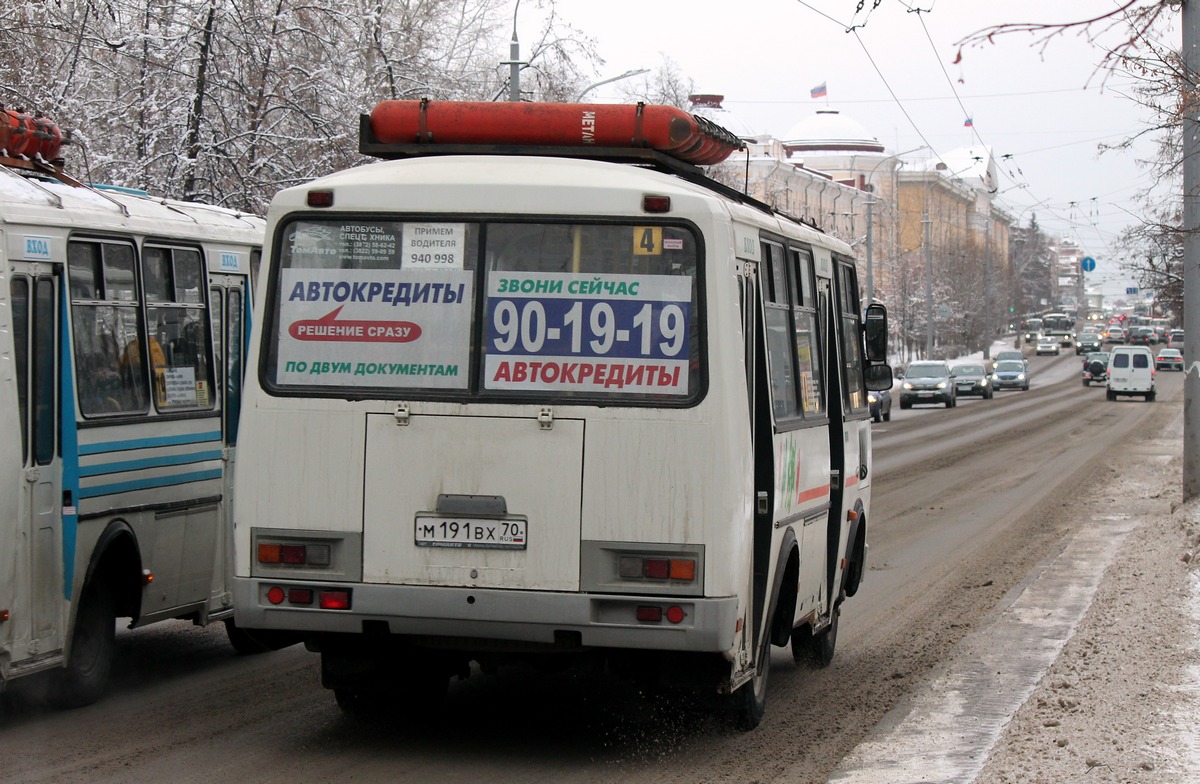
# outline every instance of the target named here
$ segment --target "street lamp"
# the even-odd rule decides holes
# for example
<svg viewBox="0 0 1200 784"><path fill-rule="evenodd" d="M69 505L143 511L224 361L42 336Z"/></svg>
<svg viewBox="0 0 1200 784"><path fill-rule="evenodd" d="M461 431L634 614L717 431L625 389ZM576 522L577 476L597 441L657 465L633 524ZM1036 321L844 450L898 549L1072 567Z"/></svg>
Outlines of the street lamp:
<svg viewBox="0 0 1200 784"><path fill-rule="evenodd" d="M619 75L602 80L592 84L585 88L577 97L576 102L581 102L584 96L593 89L600 86L627 78L643 74L648 73L650 69L631 69Z"/></svg>
<svg viewBox="0 0 1200 784"><path fill-rule="evenodd" d="M520 60L520 48L517 31L517 15L519 8L520 0L516 0L514 8L514 21L512 37L510 43L510 59L506 61L501 61L501 65L509 65L510 69L509 92L509 102L520 102L520 67L529 64Z"/></svg>

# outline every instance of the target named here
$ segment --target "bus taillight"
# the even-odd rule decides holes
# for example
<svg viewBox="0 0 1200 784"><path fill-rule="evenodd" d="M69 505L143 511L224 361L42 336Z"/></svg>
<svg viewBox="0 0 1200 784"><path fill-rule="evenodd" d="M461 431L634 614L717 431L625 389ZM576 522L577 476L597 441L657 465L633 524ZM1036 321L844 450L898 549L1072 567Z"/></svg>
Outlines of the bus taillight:
<svg viewBox="0 0 1200 784"><path fill-rule="evenodd" d="M321 609L347 610L350 609L350 592L343 590L322 590L319 595L319 605Z"/></svg>
<svg viewBox="0 0 1200 784"><path fill-rule="evenodd" d="M327 544L286 544L275 542L259 542L257 546L257 555L259 564L320 567L330 566L331 561L331 547Z"/></svg>
<svg viewBox="0 0 1200 784"><path fill-rule="evenodd" d="M647 557L630 555L622 555L619 561L619 574L621 578L632 579L668 580L685 582L693 582L696 578L696 559L688 558Z"/></svg>

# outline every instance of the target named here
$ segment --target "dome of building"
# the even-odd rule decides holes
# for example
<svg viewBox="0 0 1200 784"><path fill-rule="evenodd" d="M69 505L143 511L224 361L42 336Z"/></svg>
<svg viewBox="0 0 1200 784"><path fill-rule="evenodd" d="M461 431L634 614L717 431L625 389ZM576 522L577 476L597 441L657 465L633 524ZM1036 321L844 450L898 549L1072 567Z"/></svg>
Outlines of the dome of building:
<svg viewBox="0 0 1200 784"><path fill-rule="evenodd" d="M790 153L820 152L824 153L839 152L883 152L885 147L858 122L834 109L827 108L818 110L816 114L797 123L781 139Z"/></svg>

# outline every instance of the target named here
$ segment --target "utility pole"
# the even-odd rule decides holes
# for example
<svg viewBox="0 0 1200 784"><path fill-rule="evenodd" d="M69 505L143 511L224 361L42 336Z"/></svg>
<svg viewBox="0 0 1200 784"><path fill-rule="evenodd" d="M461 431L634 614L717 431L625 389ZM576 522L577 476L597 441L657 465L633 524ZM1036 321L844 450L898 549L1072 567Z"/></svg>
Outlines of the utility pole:
<svg viewBox="0 0 1200 784"><path fill-rule="evenodd" d="M985 255L983 273L984 296L985 302L984 306L983 331L984 342L983 349L983 360L990 360L990 349L992 341L991 327L992 323L992 296L990 278L990 242L991 206L989 202L985 226Z"/></svg>
<svg viewBox="0 0 1200 784"><path fill-rule="evenodd" d="M875 201L872 193L866 203L867 210L866 219L866 304L869 305L873 303L873 209Z"/></svg>
<svg viewBox="0 0 1200 784"><path fill-rule="evenodd" d="M1200 66L1200 0L1185 0L1182 4L1182 41L1184 72L1181 82L1183 115L1182 122L1183 184L1184 278L1185 379L1184 394L1183 495L1185 501L1200 494L1200 369L1196 364L1200 352L1196 343L1200 338L1200 116L1195 87Z"/></svg>
<svg viewBox="0 0 1200 784"><path fill-rule="evenodd" d="M926 352L925 359L932 359L933 349L933 306L932 283L932 269L930 235L932 222L929 215L928 198L927 193L925 212L923 221L925 232L925 291L927 315L926 320Z"/></svg>

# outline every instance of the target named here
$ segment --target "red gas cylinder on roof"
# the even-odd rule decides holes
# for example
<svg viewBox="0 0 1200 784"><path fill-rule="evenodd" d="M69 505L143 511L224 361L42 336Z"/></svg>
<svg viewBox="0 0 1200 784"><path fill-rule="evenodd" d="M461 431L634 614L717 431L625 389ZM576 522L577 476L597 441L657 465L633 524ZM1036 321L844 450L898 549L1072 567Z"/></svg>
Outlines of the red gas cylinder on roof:
<svg viewBox="0 0 1200 784"><path fill-rule="evenodd" d="M0 149L4 150L9 156L17 157L26 154L26 150L31 147L34 139L31 123L32 117L24 113L9 109L2 109L0 113Z"/></svg>
<svg viewBox="0 0 1200 784"><path fill-rule="evenodd" d="M9 109L0 109L0 149L12 157L24 156L31 159L39 156L47 162L60 158L63 139L63 135L56 123L44 117Z"/></svg>
<svg viewBox="0 0 1200 784"><path fill-rule="evenodd" d="M702 165L716 164L741 147L741 140L724 128L672 106L639 104L635 105L477 102L384 100L370 114L371 129L378 142L386 144L420 144L624 148L650 148L690 163Z"/></svg>

